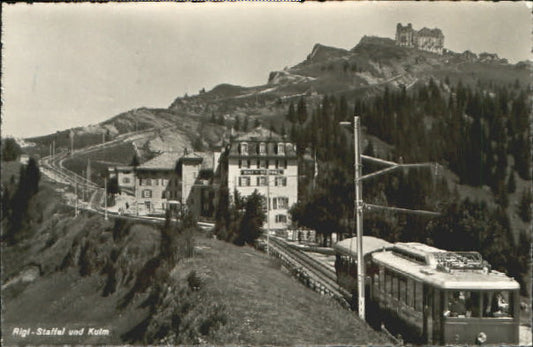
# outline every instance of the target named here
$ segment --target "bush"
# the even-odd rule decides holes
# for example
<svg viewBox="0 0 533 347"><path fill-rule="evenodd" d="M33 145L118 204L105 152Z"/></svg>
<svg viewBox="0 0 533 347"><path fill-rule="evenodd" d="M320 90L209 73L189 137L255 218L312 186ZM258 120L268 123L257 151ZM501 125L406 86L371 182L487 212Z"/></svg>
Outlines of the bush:
<svg viewBox="0 0 533 347"><path fill-rule="evenodd" d="M191 290L196 291L200 289L202 284L202 280L201 279L197 274L195 270L193 270L188 274L187 279L188 285Z"/></svg>

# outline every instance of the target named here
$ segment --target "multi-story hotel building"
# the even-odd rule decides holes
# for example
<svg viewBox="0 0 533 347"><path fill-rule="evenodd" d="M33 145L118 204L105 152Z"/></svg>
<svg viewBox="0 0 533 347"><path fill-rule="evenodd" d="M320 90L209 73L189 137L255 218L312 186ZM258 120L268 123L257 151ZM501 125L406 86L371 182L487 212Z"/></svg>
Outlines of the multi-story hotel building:
<svg viewBox="0 0 533 347"><path fill-rule="evenodd" d="M249 196L256 190L268 200L269 209L268 214L268 220L265 226L272 230L279 229L286 229L290 223L289 208L297 202L298 182L298 167L296 151L296 147L277 134L262 127L258 127L250 132L232 140L230 146L228 154L227 179L229 191L232 196L235 189L243 197Z"/></svg>

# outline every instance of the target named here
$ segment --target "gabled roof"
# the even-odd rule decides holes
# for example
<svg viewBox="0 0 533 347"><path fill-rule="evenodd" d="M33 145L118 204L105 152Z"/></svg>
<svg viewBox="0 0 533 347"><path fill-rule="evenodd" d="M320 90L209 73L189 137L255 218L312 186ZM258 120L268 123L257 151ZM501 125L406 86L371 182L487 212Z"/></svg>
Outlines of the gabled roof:
<svg viewBox="0 0 533 347"><path fill-rule="evenodd" d="M177 162L180 156L178 152L165 152L161 154L137 167L137 169L154 170L174 170L176 166L176 162Z"/></svg>
<svg viewBox="0 0 533 347"><path fill-rule="evenodd" d="M234 141L283 141L283 138L278 134L272 131L261 126L260 126L236 138Z"/></svg>

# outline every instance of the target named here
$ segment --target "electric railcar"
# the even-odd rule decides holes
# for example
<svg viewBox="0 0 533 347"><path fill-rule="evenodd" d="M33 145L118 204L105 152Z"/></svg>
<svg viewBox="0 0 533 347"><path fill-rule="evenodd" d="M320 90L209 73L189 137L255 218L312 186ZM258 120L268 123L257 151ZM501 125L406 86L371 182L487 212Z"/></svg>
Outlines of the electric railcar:
<svg viewBox="0 0 533 347"><path fill-rule="evenodd" d="M366 319L370 324L378 326L382 323L395 334L401 334L406 341L422 344L519 344L519 283L502 273L490 270L490 265L476 252L450 252L419 243L398 243L392 244L374 237L364 237L363 249L366 273L365 285L366 303ZM357 290L356 237L339 242L334 246L336 253L335 267L339 284L356 296Z"/></svg>

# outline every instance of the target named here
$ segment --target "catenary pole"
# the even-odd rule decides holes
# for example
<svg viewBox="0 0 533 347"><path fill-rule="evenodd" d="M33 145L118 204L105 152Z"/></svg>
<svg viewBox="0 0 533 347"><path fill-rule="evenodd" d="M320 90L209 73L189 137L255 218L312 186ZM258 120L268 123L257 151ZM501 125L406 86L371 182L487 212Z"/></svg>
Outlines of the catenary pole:
<svg viewBox="0 0 533 347"><path fill-rule="evenodd" d="M365 273L363 255L363 212L362 189L362 182L360 179L362 171L360 148L360 121L358 116L354 116L354 174L355 196L356 220L357 248L357 263L358 285L358 314L361 319L365 319L365 290L364 286L365 282Z"/></svg>

